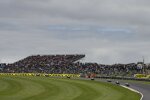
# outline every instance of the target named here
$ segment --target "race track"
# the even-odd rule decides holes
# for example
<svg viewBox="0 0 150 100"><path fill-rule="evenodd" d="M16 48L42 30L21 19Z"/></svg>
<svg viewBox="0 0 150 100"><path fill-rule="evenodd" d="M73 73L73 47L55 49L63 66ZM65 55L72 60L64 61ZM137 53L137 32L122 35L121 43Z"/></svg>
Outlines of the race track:
<svg viewBox="0 0 150 100"><path fill-rule="evenodd" d="M42 77L18 76L0 76L0 100L139 100L140 96L139 94L135 93L121 87L107 83L94 81L73 79L62 79L46 77ZM131 97L126 95L132 95Z"/></svg>
<svg viewBox="0 0 150 100"><path fill-rule="evenodd" d="M141 100L150 100L150 83L148 84L144 84L146 83L132 81L128 81L128 82L130 85L130 87L139 91L143 94L143 99ZM121 81L124 83L125 83L125 81Z"/></svg>
<svg viewBox="0 0 150 100"><path fill-rule="evenodd" d="M121 85L125 85L125 83L129 83L130 84L130 88L132 88L142 93L143 95L143 99L141 100L150 100L150 82L134 81L122 80L120 80L114 79L116 80L111 80L112 82L110 83L115 84L116 81L119 81ZM100 81L107 82L107 80L105 79L97 79L95 80Z"/></svg>

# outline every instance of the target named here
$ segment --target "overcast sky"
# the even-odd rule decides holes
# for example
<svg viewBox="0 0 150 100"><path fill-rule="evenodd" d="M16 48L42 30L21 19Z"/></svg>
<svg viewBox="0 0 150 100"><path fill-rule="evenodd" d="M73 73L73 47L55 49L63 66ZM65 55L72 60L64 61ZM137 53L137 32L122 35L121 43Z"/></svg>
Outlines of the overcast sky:
<svg viewBox="0 0 150 100"><path fill-rule="evenodd" d="M85 54L86 56L84 60L86 62L94 62L107 64L120 63L129 63L133 62L142 61L142 56L145 57L145 61L149 64L150 60L150 0L0 0L0 62L4 62L8 63L16 61L30 55L39 54Z"/></svg>

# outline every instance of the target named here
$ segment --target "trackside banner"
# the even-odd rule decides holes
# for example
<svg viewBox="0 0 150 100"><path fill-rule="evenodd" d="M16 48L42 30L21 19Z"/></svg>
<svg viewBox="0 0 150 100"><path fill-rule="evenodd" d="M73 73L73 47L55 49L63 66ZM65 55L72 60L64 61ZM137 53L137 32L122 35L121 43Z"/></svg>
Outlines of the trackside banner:
<svg viewBox="0 0 150 100"><path fill-rule="evenodd" d="M56 77L80 77L80 75L78 74L51 74L37 73L0 73L0 76L5 75L19 76L43 76Z"/></svg>
<svg viewBox="0 0 150 100"><path fill-rule="evenodd" d="M150 77L150 75L140 74L135 74L134 77L137 78L142 78L149 79Z"/></svg>

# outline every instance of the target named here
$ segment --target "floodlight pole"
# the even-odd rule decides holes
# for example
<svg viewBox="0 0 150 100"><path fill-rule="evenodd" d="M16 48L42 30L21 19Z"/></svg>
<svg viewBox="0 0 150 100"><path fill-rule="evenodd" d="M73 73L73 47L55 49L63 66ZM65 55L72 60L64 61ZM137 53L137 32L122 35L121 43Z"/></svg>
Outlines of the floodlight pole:
<svg viewBox="0 0 150 100"><path fill-rule="evenodd" d="M146 71L145 67L146 67L144 63L145 63L144 55L143 57L142 55L143 63L143 74L146 74Z"/></svg>

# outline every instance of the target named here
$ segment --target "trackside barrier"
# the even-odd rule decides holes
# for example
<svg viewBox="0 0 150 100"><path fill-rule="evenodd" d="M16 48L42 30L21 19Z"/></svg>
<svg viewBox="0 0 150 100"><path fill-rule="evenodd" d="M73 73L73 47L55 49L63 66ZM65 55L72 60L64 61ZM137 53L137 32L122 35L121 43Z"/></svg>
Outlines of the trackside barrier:
<svg viewBox="0 0 150 100"><path fill-rule="evenodd" d="M98 76L100 77L95 77L97 78L110 79L114 79L127 80L133 80L142 81L146 81L150 82L150 79L144 78L138 78L126 77L116 77L104 76Z"/></svg>
<svg viewBox="0 0 150 100"><path fill-rule="evenodd" d="M148 75L145 77L150 79L150 75Z"/></svg>
<svg viewBox="0 0 150 100"><path fill-rule="evenodd" d="M150 78L150 75L140 74L135 74L134 77L137 78L148 78L146 79Z"/></svg>
<svg viewBox="0 0 150 100"><path fill-rule="evenodd" d="M6 75L10 76L8 75L15 76L41 76L54 77L80 77L80 75L78 74L51 74L37 73L0 73L0 76L8 76Z"/></svg>

